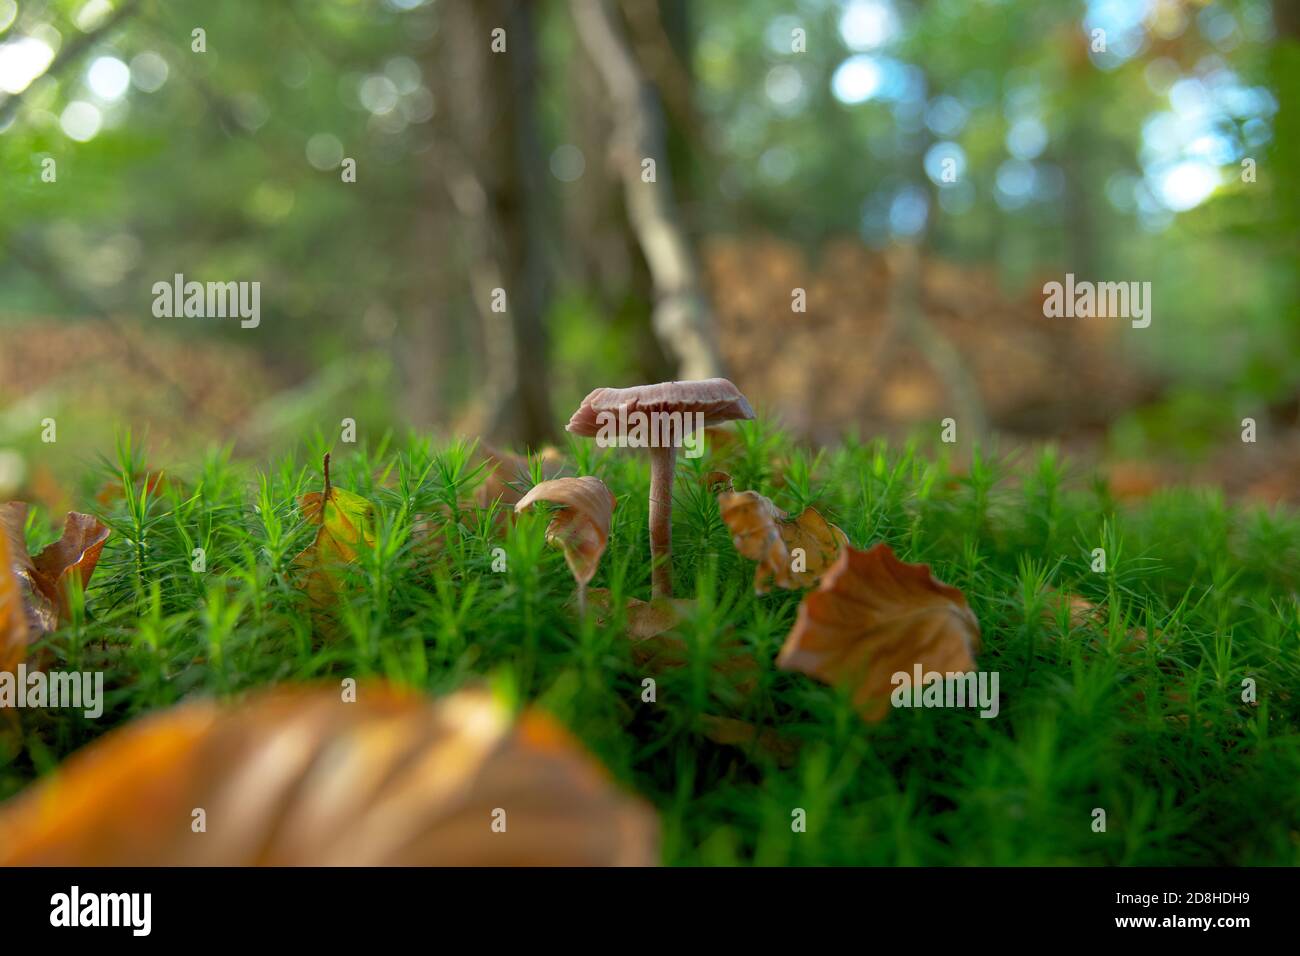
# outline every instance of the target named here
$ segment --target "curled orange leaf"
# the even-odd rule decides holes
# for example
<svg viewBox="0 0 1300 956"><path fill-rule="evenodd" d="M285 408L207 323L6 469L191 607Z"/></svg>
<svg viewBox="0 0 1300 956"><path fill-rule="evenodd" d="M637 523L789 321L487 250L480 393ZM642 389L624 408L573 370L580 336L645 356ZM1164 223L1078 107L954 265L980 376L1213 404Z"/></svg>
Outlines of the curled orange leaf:
<svg viewBox="0 0 1300 956"><path fill-rule="evenodd" d="M878 721L887 714L894 673L912 674L918 663L923 672L955 673L973 671L980 640L979 624L960 590L934 579L928 565L901 562L887 545L880 543L865 552L846 546L817 589L802 601L796 621L777 659L779 668L802 672L825 682L851 690L853 703L866 720Z"/></svg>
<svg viewBox="0 0 1300 956"><path fill-rule="evenodd" d="M742 556L758 562L754 585L756 593L765 594L773 584L788 589L813 587L848 543L846 535L810 506L792 520L769 499L753 491L723 493L718 497L721 516L731 533L734 546Z"/></svg>
<svg viewBox="0 0 1300 956"><path fill-rule="evenodd" d="M75 576L82 588L88 584L110 532L108 528L91 515L71 511L66 517L63 535L38 554L33 562L40 581L44 584L58 609L61 620L66 620L68 613L68 598L71 581Z"/></svg>
<svg viewBox="0 0 1300 956"><path fill-rule="evenodd" d="M517 722L485 692L465 691L438 702L382 685L361 685L354 702L344 702L338 689L293 687L260 692L238 706L191 702L115 730L69 759L54 775L0 807L0 865L307 865L651 865L657 858L657 824L652 808L613 787L601 768L565 730L540 712L526 712Z"/></svg>
<svg viewBox="0 0 1300 956"><path fill-rule="evenodd" d="M27 503L14 501L0 507L0 534L6 539L7 567L18 582L22 593L29 638L53 630L69 618L69 596L74 577L83 589L90 580L110 532L108 528L91 515L74 512L67 513L62 536L43 550L34 559L29 555L25 541Z"/></svg>
<svg viewBox="0 0 1300 956"><path fill-rule="evenodd" d="M29 632L21 587L18 578L13 572L8 535L0 531L0 672L13 673L26 656Z"/></svg>
<svg viewBox="0 0 1300 956"><path fill-rule="evenodd" d="M581 600L587 585L594 576L607 544L615 501L614 496L599 478L585 476L560 478L544 481L535 486L515 504L516 513L528 510L536 503L542 501L558 506L547 528L547 540L562 549L569 567L578 585Z"/></svg>

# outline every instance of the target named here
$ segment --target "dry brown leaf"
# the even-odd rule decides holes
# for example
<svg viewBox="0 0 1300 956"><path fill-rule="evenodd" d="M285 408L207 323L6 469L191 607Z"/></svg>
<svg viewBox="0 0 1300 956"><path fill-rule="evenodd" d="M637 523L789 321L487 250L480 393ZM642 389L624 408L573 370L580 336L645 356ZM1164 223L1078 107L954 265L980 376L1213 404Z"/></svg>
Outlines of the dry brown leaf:
<svg viewBox="0 0 1300 956"><path fill-rule="evenodd" d="M507 452L501 452L481 442L470 459L473 464L485 464L483 483L476 488L474 502L477 506L485 508L495 501L507 506L515 506L523 496L517 487L531 484L529 459L525 457ZM547 479L555 477L560 471L563 461L560 451L548 445L539 452L543 477Z"/></svg>
<svg viewBox="0 0 1300 956"><path fill-rule="evenodd" d="M1054 621L1063 610L1068 616L1069 627L1076 628L1084 626L1089 622L1096 620L1100 612L1099 608L1091 602L1077 594L1054 591L1048 595L1047 604L1043 611L1043 618Z"/></svg>
<svg viewBox="0 0 1300 956"><path fill-rule="evenodd" d="M726 472L718 471L709 471L701 481L711 494L716 495L734 491L734 486L732 476Z"/></svg>
<svg viewBox="0 0 1300 956"><path fill-rule="evenodd" d="M710 449L715 457L724 457L727 452L740 445L740 435L732 428L714 425L706 427L705 434Z"/></svg>
<svg viewBox="0 0 1300 956"><path fill-rule="evenodd" d="M8 567L19 582L23 596L29 639L55 629L69 618L68 600L73 579L78 580L82 588L88 584L110 532L108 528L91 515L74 512L67 513L62 536L44 549L33 559L29 554L25 542L27 503L15 501L0 506L0 532L7 540Z"/></svg>
<svg viewBox="0 0 1300 956"><path fill-rule="evenodd" d="M877 722L888 713L892 674L903 672L910 676L918 663L924 672L966 672L974 669L980 638L979 625L960 590L934 579L928 565L901 562L888 546L881 542L865 552L846 546L817 589L802 600L795 623L776 662L783 669L803 672L827 683L850 689L855 706L865 719Z"/></svg>
<svg viewBox="0 0 1300 956"><path fill-rule="evenodd" d="M324 477L324 491L306 494L298 500L305 520L320 527L313 542L294 559L294 566L306 572L305 590L314 605L329 606L336 600L344 567L355 562L362 547L374 548L373 507L365 498L334 486L330 477L330 455L326 454L323 461Z"/></svg>
<svg viewBox="0 0 1300 956"><path fill-rule="evenodd" d="M68 616L68 598L71 581L75 576L83 589L89 582L110 532L108 528L91 515L71 511L66 517L62 536L39 553L33 562L40 581L44 583L58 608L60 619L65 621Z"/></svg>
<svg viewBox="0 0 1300 956"><path fill-rule="evenodd" d="M435 504L432 511L417 517L413 522L410 533L411 553L422 576L432 575L439 565L445 565L449 557L448 548L449 541L459 534L452 511L446 504Z"/></svg>
<svg viewBox="0 0 1300 956"><path fill-rule="evenodd" d="M548 525L546 536L548 541L562 549L569 567L577 583L580 606L584 604L586 587L595 574L608 541L613 510L616 504L614 496L599 478L585 476L554 479L542 482L532 488L515 506L516 513L528 510L536 503L542 501L558 506Z"/></svg>
<svg viewBox="0 0 1300 956"><path fill-rule="evenodd" d="M787 767L795 764L800 747L798 741L781 735L770 729L760 731L754 724L740 720L712 715L702 715L700 719L704 736L713 742L747 751L756 751L774 759L779 766Z"/></svg>
<svg viewBox="0 0 1300 956"><path fill-rule="evenodd" d="M1106 471L1107 485L1111 494L1119 501L1138 501L1148 498L1156 492L1163 484L1162 475L1157 467L1147 462L1135 461L1120 461L1112 464Z"/></svg>
<svg viewBox="0 0 1300 956"><path fill-rule="evenodd" d="M685 666L691 650L686 641L671 632L689 616L695 602L689 599L656 598L649 602L633 598L624 598L624 607L627 635L630 640L633 659L638 665L660 670ZM724 635L717 650L721 656L714 666L715 670L726 677L737 690L747 692L756 684L757 666L747 647L730 635ZM605 627L613 616L612 598L608 589L593 589L588 596L597 624Z"/></svg>
<svg viewBox="0 0 1300 956"><path fill-rule="evenodd" d="M492 518L492 528L498 534L504 534L513 516L512 509L522 497L517 486L526 486L531 482L529 461L526 457L499 451L480 441L469 458L471 467L483 466L482 480L474 489L471 497L458 501L459 517L447 503L437 503L430 512L418 516L413 524L411 537L414 554L427 572L445 556L448 534L453 532L456 521L463 521L474 508L486 509L495 504L506 506L496 510ZM548 479L558 474L563 465L562 455L554 447L546 446L538 454L543 475Z"/></svg>
<svg viewBox="0 0 1300 956"><path fill-rule="evenodd" d="M146 469L143 475L136 480L133 494L138 494L141 488L151 495L165 487L165 483L170 481L161 470ZM108 507L125 498L125 488L123 482L115 479L106 482L97 494L96 499L103 507Z"/></svg>
<svg viewBox="0 0 1300 956"><path fill-rule="evenodd" d="M653 638L670 631L685 619L693 603L690 599L655 598L651 603L634 598L626 598L624 606L628 636L635 643ZM605 626L613 615L611 593L602 588L589 591L589 600L599 625Z"/></svg>
<svg viewBox="0 0 1300 956"><path fill-rule="evenodd" d="M792 520L769 499L753 491L723 493L718 497L721 516L731 533L734 546L742 556L758 562L754 585L756 594L766 594L772 584L788 589L813 587L848 543L847 535L810 506Z"/></svg>
<svg viewBox="0 0 1300 956"><path fill-rule="evenodd" d="M1047 604L1043 611L1043 618L1051 623L1057 621L1063 611L1068 615L1069 628L1076 629L1091 626L1104 631L1107 625L1107 614L1105 608L1094 604L1080 595L1052 590L1047 597ZM1119 651L1129 653L1140 650L1147 639L1147 631L1143 628L1136 628L1128 632L1125 640L1120 643Z"/></svg>
<svg viewBox="0 0 1300 956"><path fill-rule="evenodd" d="M17 576L13 573L9 541L9 535L0 530L0 672L14 673L26 657L29 638L29 632L21 587Z"/></svg>
<svg viewBox="0 0 1300 956"><path fill-rule="evenodd" d="M933 355L910 339L890 304L891 292L906 275L917 280L917 294L936 330L960 351L992 422L1003 427L1039 428L1048 420L1054 432L1066 434L1093 427L1141 398L1144 378L1106 342L1117 330L1083 324L1050 333L1043 327L1041 295L1007 296L987 268L961 267L935 259L868 250L860 241L831 241L813 255L766 236L711 240L701 249L701 261L715 294L715 315L724 362L744 388L793 433L823 444L850 429L901 436L916 426L918 409L938 417L947 393L945 379L933 369ZM1096 401L1085 407L1062 396L1058 383L1067 376L1100 386ZM790 310L790 289L796 285L806 289L808 313L796 327L780 318ZM993 329L980 318L991 313L1004 317Z"/></svg>
<svg viewBox="0 0 1300 956"><path fill-rule="evenodd" d="M777 526L786 516L771 500L752 491L739 493L730 492L719 495L719 506L722 519L731 533L733 545L742 556L759 563L755 578L755 592L764 593L766 589L759 581L776 579L789 580L790 553Z"/></svg>
<svg viewBox="0 0 1300 956"><path fill-rule="evenodd" d="M651 865L657 862L657 821L649 805L614 788L599 765L562 727L540 712L527 712L516 722L486 693L467 690L437 702L383 685L361 685L355 702L343 702L338 688L287 687L260 692L238 705L192 702L117 729L71 757L54 775L0 807L0 865L133 866L210 865L444 865ZM204 810L207 832L194 832L195 809Z"/></svg>

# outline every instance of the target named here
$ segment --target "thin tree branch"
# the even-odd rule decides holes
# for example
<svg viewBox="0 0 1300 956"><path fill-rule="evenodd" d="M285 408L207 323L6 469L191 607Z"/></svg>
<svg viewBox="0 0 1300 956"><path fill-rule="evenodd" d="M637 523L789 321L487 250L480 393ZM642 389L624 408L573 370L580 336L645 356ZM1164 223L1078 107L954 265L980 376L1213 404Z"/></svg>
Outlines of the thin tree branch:
<svg viewBox="0 0 1300 956"><path fill-rule="evenodd" d="M530 0L485 0L480 4L452 4L443 23L436 96L446 104L434 149L463 228L467 267L481 321L486 380L478 391L475 414L484 430L538 447L552 437L545 315L548 286L545 212L539 202L542 187L536 162L540 148L534 99L537 79L536 40ZM478 42L497 23L508 26L509 51L499 58ZM509 292L505 309L492 301L495 289Z"/></svg>
<svg viewBox="0 0 1300 956"><path fill-rule="evenodd" d="M676 359L680 378L701 379L721 375L722 364L713 333L713 317L701 284L698 269L676 204L666 148L662 110L655 88L646 80L608 0L571 0L570 6L579 37L601 76L608 94L615 126L610 145L610 160L623 182L628 216L650 270L656 294L652 325L664 346ZM646 159L654 160L655 182L643 182L641 164Z"/></svg>
<svg viewBox="0 0 1300 956"><path fill-rule="evenodd" d="M77 37L62 47L45 71L37 77L22 92L10 95L0 103L0 127L4 126L20 105L26 93L40 80L54 76L75 62L118 25L137 11L141 4L141 0L129 0L98 26L92 30Z"/></svg>
<svg viewBox="0 0 1300 956"><path fill-rule="evenodd" d="M691 71L676 50L663 21L660 5L656 0L622 0L620 7L628 23L639 61L645 64L647 72L652 76L663 100L666 111L692 141L706 147L708 142L693 103Z"/></svg>

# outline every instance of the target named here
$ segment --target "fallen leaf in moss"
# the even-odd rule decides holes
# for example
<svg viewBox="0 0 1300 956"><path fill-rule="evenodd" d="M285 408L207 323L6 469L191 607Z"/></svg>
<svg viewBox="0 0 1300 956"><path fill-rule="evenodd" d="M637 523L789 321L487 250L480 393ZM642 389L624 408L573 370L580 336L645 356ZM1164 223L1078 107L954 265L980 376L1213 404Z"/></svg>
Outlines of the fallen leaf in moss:
<svg viewBox="0 0 1300 956"><path fill-rule="evenodd" d="M29 555L25 540L27 503L14 501L0 507L0 533L6 538L7 566L20 584L30 640L55 629L70 617L69 598L74 579L84 588L90 582L110 530L93 516L77 512L67 513L62 535L33 558Z"/></svg>
<svg viewBox="0 0 1300 956"><path fill-rule="evenodd" d="M803 598L797 619L777 659L779 668L798 671L850 691L854 705L866 720L879 721L887 714L894 673L912 674L916 664L925 674L973 671L980 642L979 624L959 589L935 580L928 565L901 562L887 545L881 542L865 552L846 546L817 589Z"/></svg>
<svg viewBox="0 0 1300 956"><path fill-rule="evenodd" d="M306 494L298 500L306 521L319 527L312 543L295 558L294 565L306 573L305 589L313 604L322 607L332 605L337 599L346 566L355 562L362 548L374 548L373 507L365 498L334 486L330 477L330 455L324 457L324 491Z"/></svg>
<svg viewBox="0 0 1300 956"><path fill-rule="evenodd" d="M731 533L734 546L742 556L758 562L754 585L756 594L765 594L773 584L788 589L813 587L848 543L846 535L810 506L792 520L769 499L753 491L723 493L718 498L722 518Z"/></svg>
<svg viewBox="0 0 1300 956"><path fill-rule="evenodd" d="M585 476L560 478L544 481L533 487L515 506L515 512L528 511L539 501L558 506L548 525L546 535L548 542L562 549L567 563L577 583L580 611L585 604L586 587L595 574L608 541L613 510L616 504L614 496L599 478Z"/></svg>

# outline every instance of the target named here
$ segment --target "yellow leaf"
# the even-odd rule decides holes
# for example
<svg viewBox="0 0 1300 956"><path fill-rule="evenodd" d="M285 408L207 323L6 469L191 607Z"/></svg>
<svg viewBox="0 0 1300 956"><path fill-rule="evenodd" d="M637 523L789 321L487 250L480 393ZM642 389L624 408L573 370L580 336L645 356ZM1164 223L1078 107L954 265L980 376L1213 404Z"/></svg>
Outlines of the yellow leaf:
<svg viewBox="0 0 1300 956"><path fill-rule="evenodd" d="M324 461L325 484L323 492L313 492L301 497L299 503L306 521L320 526L313 543L295 558L294 564L307 572L306 590L313 603L319 605L330 605L337 597L341 577L346 565L355 562L362 548L374 548L373 508L370 502L360 496L332 485L329 470L330 455L326 454Z"/></svg>

